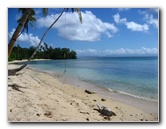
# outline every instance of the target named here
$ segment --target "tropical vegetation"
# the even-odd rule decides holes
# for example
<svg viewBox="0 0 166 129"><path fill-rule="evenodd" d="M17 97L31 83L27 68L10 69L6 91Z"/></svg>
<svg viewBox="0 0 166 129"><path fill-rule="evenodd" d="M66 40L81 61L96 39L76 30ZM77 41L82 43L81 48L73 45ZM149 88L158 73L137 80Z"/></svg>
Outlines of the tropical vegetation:
<svg viewBox="0 0 166 129"><path fill-rule="evenodd" d="M39 49L36 53L33 59L77 59L77 53L75 51L71 50L68 48L54 48L50 46L47 45L47 43L44 43ZM33 46L32 46L28 48L23 48L19 46L19 43L18 45L13 47L13 50L10 57L9 56L8 61L19 60L27 59L32 55L36 48Z"/></svg>

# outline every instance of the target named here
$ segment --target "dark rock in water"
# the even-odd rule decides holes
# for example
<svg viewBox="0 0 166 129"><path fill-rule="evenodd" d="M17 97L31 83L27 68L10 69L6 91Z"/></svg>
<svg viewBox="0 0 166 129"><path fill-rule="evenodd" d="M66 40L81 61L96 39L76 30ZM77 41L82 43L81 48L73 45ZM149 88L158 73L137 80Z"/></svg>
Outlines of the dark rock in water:
<svg viewBox="0 0 166 129"><path fill-rule="evenodd" d="M96 93L88 90L85 90L86 93L90 94L94 94Z"/></svg>

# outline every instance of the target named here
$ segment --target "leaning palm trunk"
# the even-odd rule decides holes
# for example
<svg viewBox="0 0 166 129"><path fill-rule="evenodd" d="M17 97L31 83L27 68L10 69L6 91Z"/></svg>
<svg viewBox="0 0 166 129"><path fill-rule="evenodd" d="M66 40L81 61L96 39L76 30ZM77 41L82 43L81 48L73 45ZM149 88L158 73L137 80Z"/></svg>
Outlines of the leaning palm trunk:
<svg viewBox="0 0 166 129"><path fill-rule="evenodd" d="M8 57L10 57L10 55L13 49L15 43L17 39L18 38L21 31L29 15L31 11L31 8L28 8L26 12L26 14L25 12L18 26L17 27L17 28L14 33L8 45Z"/></svg>
<svg viewBox="0 0 166 129"><path fill-rule="evenodd" d="M47 33L52 27L59 19L62 15L66 9L64 8L60 15L58 17L51 25L45 32L42 37L42 38L39 43L37 47L36 48L36 49L29 59L28 60L24 65L20 67L19 71L26 67L27 65L31 60L34 56L41 45L42 42Z"/></svg>
<svg viewBox="0 0 166 129"><path fill-rule="evenodd" d="M41 45L42 42L47 33L52 27L59 19L61 17L65 10L68 10L68 8L64 8L60 15L58 17L51 25L45 32L42 37L42 38L39 43L37 47L36 48L36 49L32 55L31 56L26 63L19 68L18 67L17 72L21 70L27 66L27 65L31 60L34 56ZM80 9L76 8L76 10L78 14L81 24L82 22L82 18L81 14ZM72 9L73 11L73 8Z"/></svg>

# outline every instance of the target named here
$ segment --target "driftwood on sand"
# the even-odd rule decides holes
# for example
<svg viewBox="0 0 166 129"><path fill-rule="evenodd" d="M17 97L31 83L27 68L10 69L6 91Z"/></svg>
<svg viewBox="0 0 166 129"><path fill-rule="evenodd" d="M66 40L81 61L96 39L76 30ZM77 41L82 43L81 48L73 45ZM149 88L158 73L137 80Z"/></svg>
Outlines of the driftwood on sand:
<svg viewBox="0 0 166 129"><path fill-rule="evenodd" d="M27 87L24 87L14 83L15 84L8 84L9 87L13 87L11 88L13 89L20 92L25 93L21 90L20 89L20 88L24 88L27 89Z"/></svg>
<svg viewBox="0 0 166 129"><path fill-rule="evenodd" d="M116 114L108 108L99 104L97 104L98 109L97 110L98 112L105 116L114 116L112 115L116 116Z"/></svg>
<svg viewBox="0 0 166 129"><path fill-rule="evenodd" d="M95 94L97 92L88 91L90 90L85 90L86 93L91 94Z"/></svg>
<svg viewBox="0 0 166 129"><path fill-rule="evenodd" d="M25 65L24 65L20 67L15 69L9 69L8 72L8 76L12 76L16 75L16 73L20 71L24 68L25 68Z"/></svg>

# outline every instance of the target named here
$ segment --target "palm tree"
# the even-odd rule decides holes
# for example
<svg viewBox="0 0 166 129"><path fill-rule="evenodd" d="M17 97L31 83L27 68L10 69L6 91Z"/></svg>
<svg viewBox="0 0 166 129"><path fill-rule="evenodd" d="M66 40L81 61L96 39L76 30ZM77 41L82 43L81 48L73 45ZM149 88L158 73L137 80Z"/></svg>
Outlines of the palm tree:
<svg viewBox="0 0 166 129"><path fill-rule="evenodd" d="M30 13L32 9L31 8L27 8L25 12L24 12L22 17L21 18L19 23L11 39L8 45L8 57L10 57L10 55L13 49L14 45L16 41L19 36L19 35L27 20L29 15L30 15Z"/></svg>
<svg viewBox="0 0 166 129"><path fill-rule="evenodd" d="M33 29L33 23L36 22L36 18L34 17L36 14L34 9L31 9L30 13L25 23L21 33L18 35L22 35L20 34L26 30L27 34L28 32L28 24L30 24L30 25ZM19 24L20 22L22 17L25 12L26 12L27 8L19 8L18 10L19 14L21 11L22 15L17 21Z"/></svg>
<svg viewBox="0 0 166 129"><path fill-rule="evenodd" d="M10 41L8 45L8 57L10 57L10 55L13 49L15 43L17 39L22 33L22 32L26 30L27 33L28 31L28 24L32 25L30 26L33 27L33 23L36 22L35 15L36 14L34 9L30 8L20 8L19 7L18 12L22 12L22 16L16 21L19 23ZM43 15L45 16L47 15L48 9L47 8L43 8Z"/></svg>
<svg viewBox="0 0 166 129"><path fill-rule="evenodd" d="M37 47L36 48L36 49L29 59L28 60L24 65L20 67L19 71L26 67L28 63L29 63L36 53L41 45L42 42L47 33L52 27L59 19L65 11L68 11L68 8L64 8L60 14L57 18L50 26L45 32L42 37ZM75 9L78 14L81 24L82 24L82 17L81 12L79 8L73 8L71 9L73 13Z"/></svg>
<svg viewBox="0 0 166 129"><path fill-rule="evenodd" d="M57 18L50 26L45 32L42 37L39 43L34 52L30 57L26 63L19 68L18 68L13 71L12 70L12 74L13 74L21 70L26 67L28 63L29 63L36 53L41 45L42 42L47 33L52 27L59 19L65 11L68 11L68 8L64 8L60 14ZM78 14L81 24L82 24L82 17L81 12L79 8L73 8L71 9L73 13L75 9ZM49 9L45 9L46 13L48 10Z"/></svg>

